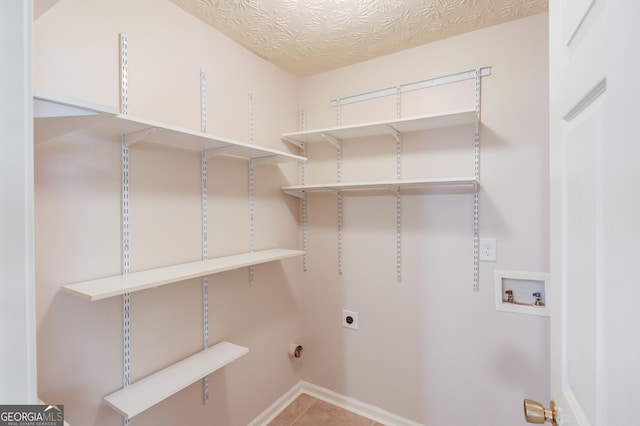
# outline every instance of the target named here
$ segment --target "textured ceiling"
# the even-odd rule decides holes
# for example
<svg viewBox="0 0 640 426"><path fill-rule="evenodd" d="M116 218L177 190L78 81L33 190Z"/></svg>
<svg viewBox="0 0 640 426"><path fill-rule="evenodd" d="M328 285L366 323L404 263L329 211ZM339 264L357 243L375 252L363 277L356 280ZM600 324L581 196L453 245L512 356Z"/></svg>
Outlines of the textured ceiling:
<svg viewBox="0 0 640 426"><path fill-rule="evenodd" d="M547 11L549 0L170 0L174 3L270 62L298 76L306 76L356 63L466 32Z"/></svg>

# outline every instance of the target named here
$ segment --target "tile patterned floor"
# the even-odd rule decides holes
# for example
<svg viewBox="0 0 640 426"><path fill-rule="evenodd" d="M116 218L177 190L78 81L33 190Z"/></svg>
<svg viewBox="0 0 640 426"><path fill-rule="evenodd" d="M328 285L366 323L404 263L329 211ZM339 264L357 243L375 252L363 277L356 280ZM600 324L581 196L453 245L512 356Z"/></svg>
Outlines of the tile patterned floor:
<svg viewBox="0 0 640 426"><path fill-rule="evenodd" d="M312 397L306 394L301 394L272 421L268 426L384 426L384 425Z"/></svg>

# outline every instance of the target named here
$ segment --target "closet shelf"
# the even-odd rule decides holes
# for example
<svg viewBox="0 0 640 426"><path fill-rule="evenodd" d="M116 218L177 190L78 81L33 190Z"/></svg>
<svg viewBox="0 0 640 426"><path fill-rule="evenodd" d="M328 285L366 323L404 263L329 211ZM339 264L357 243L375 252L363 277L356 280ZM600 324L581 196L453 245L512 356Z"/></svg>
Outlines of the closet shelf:
<svg viewBox="0 0 640 426"><path fill-rule="evenodd" d="M72 284L63 286L61 290L90 301L95 301L127 293L134 292L195 278L240 268L303 255L304 251L287 249L270 249L222 257L148 270Z"/></svg>
<svg viewBox="0 0 640 426"><path fill-rule="evenodd" d="M125 136L125 140L130 139L133 144L138 138L145 141L191 149L209 151L213 155L226 155L247 158L253 160L263 160L274 163L297 161L306 161L305 157L251 144L239 142L233 140L175 127L127 115L120 114L115 117L120 131Z"/></svg>
<svg viewBox="0 0 640 426"><path fill-rule="evenodd" d="M305 143L309 143L376 136L387 134L393 134L411 132L429 129L474 124L476 120L476 110L463 110L442 114L433 114L416 116L398 119L373 122L354 125L336 127L306 131L287 133L282 135L282 139L301 147Z"/></svg>
<svg viewBox="0 0 640 426"><path fill-rule="evenodd" d="M126 143L132 144L138 141L143 141L208 152L208 156L225 155L272 163L306 161L305 157L252 144L245 143L169 125L119 113L110 107L64 98L38 95L34 97L34 141L43 142L68 133L79 130L94 132L120 139L123 135Z"/></svg>
<svg viewBox="0 0 640 426"><path fill-rule="evenodd" d="M247 348L223 341L153 374L137 382L104 397L105 402L123 415L131 418L169 397L195 382L236 360L249 352Z"/></svg>
<svg viewBox="0 0 640 426"><path fill-rule="evenodd" d="M308 185L288 186L282 188L285 193L296 197L303 198L305 193L319 192L358 191L367 191L384 190L396 192L405 189L424 189L430 191L441 193L474 193L478 191L479 185L479 181L473 177L463 177L461 178L447 178L404 180L375 181L352 183L337 183Z"/></svg>

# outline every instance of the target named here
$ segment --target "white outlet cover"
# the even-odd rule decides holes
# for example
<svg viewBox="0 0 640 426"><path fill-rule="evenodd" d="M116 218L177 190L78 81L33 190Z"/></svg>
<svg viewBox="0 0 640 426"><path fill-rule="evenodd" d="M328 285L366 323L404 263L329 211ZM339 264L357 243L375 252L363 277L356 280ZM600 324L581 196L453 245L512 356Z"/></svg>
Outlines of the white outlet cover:
<svg viewBox="0 0 640 426"><path fill-rule="evenodd" d="M358 329L358 313L353 311L346 310L342 310L342 326L346 328L357 329ZM351 319L349 322L349 318Z"/></svg>
<svg viewBox="0 0 640 426"><path fill-rule="evenodd" d="M482 261L496 262L497 258L497 243L495 238L481 238L479 245L479 260Z"/></svg>

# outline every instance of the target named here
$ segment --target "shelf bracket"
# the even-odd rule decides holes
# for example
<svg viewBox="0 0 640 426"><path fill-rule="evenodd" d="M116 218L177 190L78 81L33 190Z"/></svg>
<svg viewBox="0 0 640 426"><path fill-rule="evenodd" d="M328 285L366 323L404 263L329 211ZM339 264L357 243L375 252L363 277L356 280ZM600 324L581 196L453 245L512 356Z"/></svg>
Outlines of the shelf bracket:
<svg viewBox="0 0 640 426"><path fill-rule="evenodd" d="M306 200L306 195L305 191L301 190L284 190L285 194L287 194L291 196L293 196L302 200Z"/></svg>
<svg viewBox="0 0 640 426"><path fill-rule="evenodd" d="M304 142L300 141L299 140L287 137L282 137L282 141L283 140L296 146L302 149L304 148Z"/></svg>
<svg viewBox="0 0 640 426"><path fill-rule="evenodd" d="M267 155L267 156L252 158L251 161L252 166L254 166L266 163L272 162L272 158L273 159L277 157L277 155Z"/></svg>
<svg viewBox="0 0 640 426"><path fill-rule="evenodd" d="M125 145L128 147L137 142L151 135L155 132L156 128L154 126L149 128L145 129L127 134L123 136Z"/></svg>
<svg viewBox="0 0 640 426"><path fill-rule="evenodd" d="M396 195L402 195L400 186L392 185L386 185L385 187L395 194Z"/></svg>
<svg viewBox="0 0 640 426"><path fill-rule="evenodd" d="M233 146L229 145L228 146L224 146L216 148L211 148L204 150L203 154L204 156L205 161L217 156L224 154L224 153L232 148L232 147Z"/></svg>
<svg viewBox="0 0 640 426"><path fill-rule="evenodd" d="M333 145L337 148L341 147L340 146L341 140L338 138L334 136L329 134L323 133L322 136L325 140Z"/></svg>
<svg viewBox="0 0 640 426"><path fill-rule="evenodd" d="M386 126L391 134L397 142L400 142L401 138L401 132L390 125L388 123Z"/></svg>

